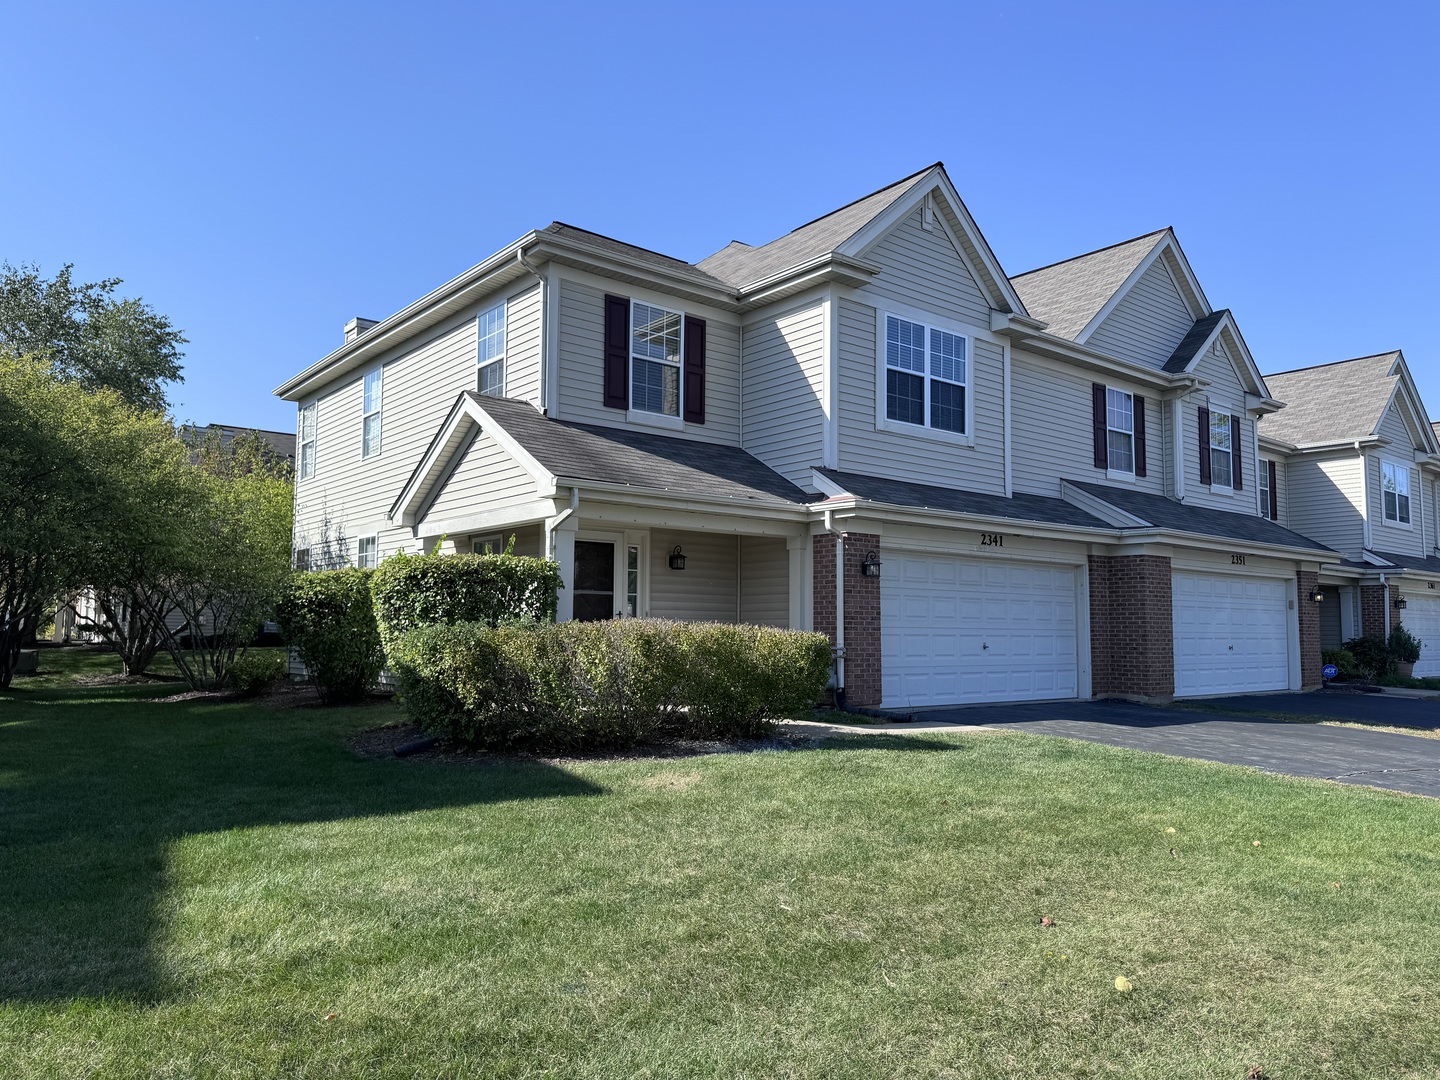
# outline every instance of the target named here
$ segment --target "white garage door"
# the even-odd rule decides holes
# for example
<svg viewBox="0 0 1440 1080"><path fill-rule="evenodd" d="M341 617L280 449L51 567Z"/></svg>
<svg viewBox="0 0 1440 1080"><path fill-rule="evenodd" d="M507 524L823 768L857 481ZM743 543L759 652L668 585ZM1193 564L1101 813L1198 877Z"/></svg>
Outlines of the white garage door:
<svg viewBox="0 0 1440 1080"><path fill-rule="evenodd" d="M886 558L881 582L882 644L882 695L886 707L1068 698L1078 695L1076 570L997 561L890 553Z"/></svg>
<svg viewBox="0 0 1440 1080"><path fill-rule="evenodd" d="M1440 595L1420 595L1408 594L1406 607L1400 614L1403 625L1422 641L1421 657L1415 666L1414 673L1417 677L1440 675Z"/></svg>
<svg viewBox="0 0 1440 1080"><path fill-rule="evenodd" d="M1284 580L1197 573L1176 572L1173 576L1175 695L1188 696L1288 689L1290 683L1288 586Z"/></svg>

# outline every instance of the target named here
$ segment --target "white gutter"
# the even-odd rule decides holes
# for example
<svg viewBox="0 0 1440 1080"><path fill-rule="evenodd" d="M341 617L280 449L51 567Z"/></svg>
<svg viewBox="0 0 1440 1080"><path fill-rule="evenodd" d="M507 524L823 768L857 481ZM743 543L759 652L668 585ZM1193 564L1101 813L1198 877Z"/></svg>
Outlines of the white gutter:
<svg viewBox="0 0 1440 1080"><path fill-rule="evenodd" d="M561 524L577 512L580 498L580 489L572 486L570 506L557 515L546 520L545 527L546 557L553 562L555 558L554 534Z"/></svg>

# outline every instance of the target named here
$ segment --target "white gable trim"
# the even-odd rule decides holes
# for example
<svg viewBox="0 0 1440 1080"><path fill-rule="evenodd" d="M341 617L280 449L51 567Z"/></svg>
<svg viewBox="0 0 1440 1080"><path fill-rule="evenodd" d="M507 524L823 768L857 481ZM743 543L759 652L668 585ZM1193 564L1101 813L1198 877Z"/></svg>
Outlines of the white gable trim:
<svg viewBox="0 0 1440 1080"><path fill-rule="evenodd" d="M468 393L462 393L446 417L429 446L389 510L387 517L392 524L414 526L423 516L481 432L485 433L535 481L542 496L554 492L557 479L503 429Z"/></svg>
<svg viewBox="0 0 1440 1080"><path fill-rule="evenodd" d="M979 255L981 265L977 266L967 254L943 212L934 213L933 221L939 225L963 263L994 309L1022 314L1029 314L942 167L936 166L884 211L869 222L837 249L836 253L860 260L887 234L919 207L931 204L936 193L959 222L970 244Z"/></svg>
<svg viewBox="0 0 1440 1080"><path fill-rule="evenodd" d="M1393 405L1397 395L1403 387L1405 393L1405 406L1409 410L1412 423L1408 425L1417 430L1426 449L1432 455L1440 454L1440 443L1424 407L1423 400L1420 396L1401 352L1391 370L1399 376L1399 381L1386 406L1380 415L1373 433L1377 434L1386 414Z"/></svg>
<svg viewBox="0 0 1440 1080"><path fill-rule="evenodd" d="M1193 354L1182 374L1192 373L1201 360L1220 339L1231 365L1243 385L1248 383L1250 392L1267 402L1271 400L1262 376L1241 335L1232 313L1226 311L1204 342ZM1277 409L1279 405L1272 405L1272 410Z"/></svg>
<svg viewBox="0 0 1440 1080"><path fill-rule="evenodd" d="M1124 299L1131 289L1158 259L1183 303L1195 321L1205 317L1214 312L1171 231L1168 227L1151 250L1137 265L1128 277L1073 340L1083 344ZM1176 270L1180 272L1183 282L1176 280ZM1162 258L1168 252L1171 257L1168 261Z"/></svg>

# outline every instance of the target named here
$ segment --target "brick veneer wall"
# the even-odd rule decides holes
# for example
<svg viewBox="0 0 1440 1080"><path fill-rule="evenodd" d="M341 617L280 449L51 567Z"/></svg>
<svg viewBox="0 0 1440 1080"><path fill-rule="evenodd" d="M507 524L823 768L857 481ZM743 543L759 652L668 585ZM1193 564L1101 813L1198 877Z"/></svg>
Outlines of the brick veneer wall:
<svg viewBox="0 0 1440 1080"><path fill-rule="evenodd" d="M1174 652L1171 561L1168 557L1148 555L1120 556L1089 556L1089 581L1093 694L1166 699L1174 695Z"/></svg>
<svg viewBox="0 0 1440 1080"><path fill-rule="evenodd" d="M1297 598L1302 689L1319 688L1323 683L1321 669L1323 665L1320 629L1320 606L1311 599L1319 585L1317 573L1301 571L1297 573Z"/></svg>
<svg viewBox="0 0 1440 1080"><path fill-rule="evenodd" d="M873 550L880 556L879 537L873 534L845 533L843 537L843 561L840 569L844 585L845 673L844 680L847 699L853 704L865 706L878 705L881 699L880 579L861 576L859 567L866 554ZM813 570L813 624L816 631L827 635L834 644L836 637L836 546L833 534L818 534L812 538Z"/></svg>
<svg viewBox="0 0 1440 1080"><path fill-rule="evenodd" d="M1384 599L1385 587L1378 585L1361 585L1360 590L1361 612L1361 636L1372 637L1382 638L1386 637ZM1390 625L1394 625L1394 611Z"/></svg>

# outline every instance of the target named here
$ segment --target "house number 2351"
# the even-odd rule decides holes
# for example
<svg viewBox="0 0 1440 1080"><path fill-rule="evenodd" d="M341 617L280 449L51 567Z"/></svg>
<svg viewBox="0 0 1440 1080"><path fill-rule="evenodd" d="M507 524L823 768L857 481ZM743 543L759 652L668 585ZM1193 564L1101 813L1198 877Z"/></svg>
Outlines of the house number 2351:
<svg viewBox="0 0 1440 1080"><path fill-rule="evenodd" d="M980 546L992 546L996 547L1003 546L1003 535L992 533L980 533Z"/></svg>

